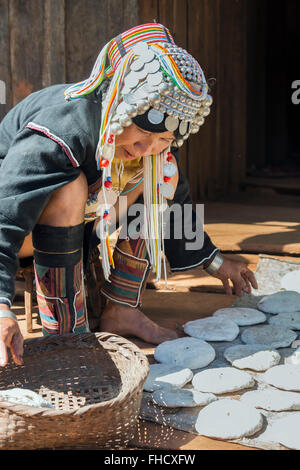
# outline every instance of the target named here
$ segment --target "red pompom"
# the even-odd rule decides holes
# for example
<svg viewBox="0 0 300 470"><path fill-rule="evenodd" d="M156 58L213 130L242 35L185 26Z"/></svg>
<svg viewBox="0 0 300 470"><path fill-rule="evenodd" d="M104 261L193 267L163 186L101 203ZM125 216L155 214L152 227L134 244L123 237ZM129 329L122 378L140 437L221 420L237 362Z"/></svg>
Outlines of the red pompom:
<svg viewBox="0 0 300 470"><path fill-rule="evenodd" d="M164 182L169 182L171 178L167 176L164 176Z"/></svg>
<svg viewBox="0 0 300 470"><path fill-rule="evenodd" d="M109 165L109 160L104 159L103 161L102 159L101 166L102 167L108 167Z"/></svg>
<svg viewBox="0 0 300 470"><path fill-rule="evenodd" d="M106 180L104 184L105 187L107 188L111 188L112 186L112 181Z"/></svg>

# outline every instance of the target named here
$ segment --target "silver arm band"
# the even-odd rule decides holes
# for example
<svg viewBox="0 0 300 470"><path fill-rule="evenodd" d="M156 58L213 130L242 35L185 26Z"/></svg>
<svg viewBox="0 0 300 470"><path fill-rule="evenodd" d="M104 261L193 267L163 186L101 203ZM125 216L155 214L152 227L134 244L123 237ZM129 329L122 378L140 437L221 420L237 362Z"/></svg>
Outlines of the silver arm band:
<svg viewBox="0 0 300 470"><path fill-rule="evenodd" d="M11 311L10 310L6 310L2 309L4 310L0 310L0 319L3 318L10 318L16 321L17 323L17 318L15 314Z"/></svg>
<svg viewBox="0 0 300 470"><path fill-rule="evenodd" d="M213 260L210 264L205 270L208 274L214 274L220 268L223 263L224 259L224 257L222 254L218 253L217 253Z"/></svg>

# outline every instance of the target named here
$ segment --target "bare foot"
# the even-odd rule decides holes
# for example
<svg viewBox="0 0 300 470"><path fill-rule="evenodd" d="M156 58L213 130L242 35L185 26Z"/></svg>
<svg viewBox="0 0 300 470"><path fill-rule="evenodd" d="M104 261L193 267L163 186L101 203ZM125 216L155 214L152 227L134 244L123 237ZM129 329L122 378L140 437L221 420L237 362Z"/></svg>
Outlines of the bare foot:
<svg viewBox="0 0 300 470"><path fill-rule="evenodd" d="M108 301L105 309L101 317L100 327L101 331L109 332L123 336L135 336L147 342L154 344L159 344L165 341L177 339L179 336L176 331L161 327L148 318L143 312L137 308L127 306Z"/></svg>

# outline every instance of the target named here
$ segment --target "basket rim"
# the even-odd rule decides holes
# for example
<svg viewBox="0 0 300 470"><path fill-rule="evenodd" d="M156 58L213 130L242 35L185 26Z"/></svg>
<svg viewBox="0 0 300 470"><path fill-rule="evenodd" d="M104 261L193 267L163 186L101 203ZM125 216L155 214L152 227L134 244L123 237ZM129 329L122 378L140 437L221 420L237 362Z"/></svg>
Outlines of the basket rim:
<svg viewBox="0 0 300 470"><path fill-rule="evenodd" d="M59 410L50 408L27 405L16 404L0 399L0 411L5 410L10 411L16 414L31 416L41 415L49 417L53 416L72 415L78 416L90 410L102 409L114 406L116 403L121 404L127 400L133 393L147 378L149 371L149 363L147 358L145 355L136 345L125 338L115 334L103 332L88 332L86 333L72 333L64 335L59 335L51 337L49 336L29 339L24 341L24 343L53 342L54 340L59 342L68 341L70 338L70 344L75 344L76 340L80 338L96 337L100 343L101 339L105 340L108 342L115 339L120 341L122 347L126 347L139 356L141 363L141 376L139 382L134 388L133 390L128 390L126 393L122 392L112 399L102 402L82 406L73 410ZM111 344L118 344L117 341Z"/></svg>

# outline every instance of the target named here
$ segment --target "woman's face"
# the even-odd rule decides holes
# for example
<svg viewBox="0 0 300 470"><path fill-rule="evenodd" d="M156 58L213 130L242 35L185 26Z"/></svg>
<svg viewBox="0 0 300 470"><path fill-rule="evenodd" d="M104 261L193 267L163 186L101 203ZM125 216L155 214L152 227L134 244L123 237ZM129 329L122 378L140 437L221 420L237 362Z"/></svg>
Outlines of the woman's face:
<svg viewBox="0 0 300 470"><path fill-rule="evenodd" d="M121 160L133 160L142 156L149 156L153 154L158 154L170 146L174 139L174 135L173 132L168 131L160 133L153 133L142 129L132 123L129 127L125 128L122 134L115 137L115 157Z"/></svg>

